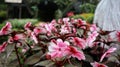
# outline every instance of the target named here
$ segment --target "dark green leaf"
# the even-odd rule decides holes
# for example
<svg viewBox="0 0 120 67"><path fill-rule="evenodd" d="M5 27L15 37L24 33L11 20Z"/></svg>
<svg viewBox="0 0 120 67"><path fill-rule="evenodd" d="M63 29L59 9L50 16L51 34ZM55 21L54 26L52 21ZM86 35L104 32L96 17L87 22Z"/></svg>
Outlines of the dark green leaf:
<svg viewBox="0 0 120 67"><path fill-rule="evenodd" d="M112 56L108 58L108 61L113 62L120 63L118 59L116 58L118 57Z"/></svg>
<svg viewBox="0 0 120 67"><path fill-rule="evenodd" d="M42 55L43 54L42 51L39 52L29 57L25 62L25 64L31 65L37 63L40 59L40 58Z"/></svg>
<svg viewBox="0 0 120 67"><path fill-rule="evenodd" d="M91 62L93 62L94 61L92 57L91 56L86 54L85 57L86 57L86 61Z"/></svg>
<svg viewBox="0 0 120 67"><path fill-rule="evenodd" d="M42 66L49 67L54 66L54 62L53 62L50 60L43 60L45 61L41 61L38 63L34 65L37 66Z"/></svg>

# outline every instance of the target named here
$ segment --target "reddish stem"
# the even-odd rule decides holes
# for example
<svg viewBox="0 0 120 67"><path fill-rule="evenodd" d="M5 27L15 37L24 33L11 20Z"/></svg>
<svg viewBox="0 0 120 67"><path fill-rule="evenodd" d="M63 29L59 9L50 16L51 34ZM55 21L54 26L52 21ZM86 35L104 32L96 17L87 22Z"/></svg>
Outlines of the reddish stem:
<svg viewBox="0 0 120 67"><path fill-rule="evenodd" d="M15 44L15 48L14 46L16 54L19 64L20 67L23 67L20 61L20 58L18 54L17 46Z"/></svg>

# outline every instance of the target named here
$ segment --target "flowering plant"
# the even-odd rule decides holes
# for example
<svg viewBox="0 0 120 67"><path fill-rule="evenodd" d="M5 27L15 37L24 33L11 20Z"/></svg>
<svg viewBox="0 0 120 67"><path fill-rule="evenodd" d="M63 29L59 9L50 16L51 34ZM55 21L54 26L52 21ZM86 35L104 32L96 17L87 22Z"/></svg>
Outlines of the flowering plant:
<svg viewBox="0 0 120 67"><path fill-rule="evenodd" d="M27 66L38 67L36 66L45 67L76 67L88 67L110 67L112 63L113 64L112 67L116 67L120 66L120 51L119 53L120 47L119 43L120 41L120 31L107 32L103 31L94 24L89 24L84 21L80 19L64 18L62 19L54 20L49 23L41 23L40 25L36 26L32 25L29 21L24 27L24 30L16 31L12 30L12 26L10 22L7 22L5 26L0 30L0 37L8 36L8 40L6 41L1 45L0 46L0 57L4 58L4 59L2 59L1 63L5 63L2 65L8 65L11 63L16 63L17 66L23 67ZM9 57L14 55L15 53L16 55L15 59L12 58L11 60L7 61L7 60ZM7 59L5 60L4 60L5 58ZM18 59L17 60L17 61L14 60Z"/></svg>

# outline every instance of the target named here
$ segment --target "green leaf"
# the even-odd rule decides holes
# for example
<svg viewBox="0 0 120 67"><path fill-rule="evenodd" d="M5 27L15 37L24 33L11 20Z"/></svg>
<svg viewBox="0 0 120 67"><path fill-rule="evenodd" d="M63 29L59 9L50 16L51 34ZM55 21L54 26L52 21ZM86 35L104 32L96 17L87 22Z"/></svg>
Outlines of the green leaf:
<svg viewBox="0 0 120 67"><path fill-rule="evenodd" d="M65 64L65 67L82 67L79 60L75 59L76 58L71 58L70 61Z"/></svg>
<svg viewBox="0 0 120 67"><path fill-rule="evenodd" d="M5 51L0 54L0 64L1 66L0 67L2 67L2 65L5 66L9 63L12 59L14 59L16 55L15 54L12 58L11 55L12 57L11 53L12 54L14 49L14 45L13 44L9 44L9 46L8 44L5 50ZM13 58L13 57L14 57L14 58Z"/></svg>
<svg viewBox="0 0 120 67"><path fill-rule="evenodd" d="M50 67L54 67L55 65L54 66L55 63L50 60L43 60L45 61L41 61L38 63L34 65L37 66L41 66Z"/></svg>
<svg viewBox="0 0 120 67"><path fill-rule="evenodd" d="M39 50L39 52L42 48L39 46L35 46L35 47L31 49L34 51L35 51Z"/></svg>
<svg viewBox="0 0 120 67"><path fill-rule="evenodd" d="M108 61L119 63L120 63L118 59L116 58L118 57L112 56L108 58Z"/></svg>
<svg viewBox="0 0 120 67"><path fill-rule="evenodd" d="M64 67L77 67L71 64L65 64Z"/></svg>
<svg viewBox="0 0 120 67"><path fill-rule="evenodd" d="M13 51L7 59L7 67L17 67L19 64L15 51L14 53ZM12 46L14 45L9 44Z"/></svg>
<svg viewBox="0 0 120 67"><path fill-rule="evenodd" d="M77 29L77 34L80 36L82 36L84 32L85 31L81 29Z"/></svg>
<svg viewBox="0 0 120 67"><path fill-rule="evenodd" d="M115 54L120 55L120 49L115 52L117 53Z"/></svg>
<svg viewBox="0 0 120 67"><path fill-rule="evenodd" d="M105 64L109 67L118 67L116 63L114 62L109 62Z"/></svg>
<svg viewBox="0 0 120 67"><path fill-rule="evenodd" d="M40 59L43 53L42 52L42 51L39 52L29 57L25 62L25 64L32 65L38 62Z"/></svg>
<svg viewBox="0 0 120 67"><path fill-rule="evenodd" d="M16 57L15 59L9 62L8 67L16 67L20 64L19 63L17 59Z"/></svg>
<svg viewBox="0 0 120 67"><path fill-rule="evenodd" d="M93 62L94 61L92 57L89 55L85 54L86 60L86 61L91 62Z"/></svg>

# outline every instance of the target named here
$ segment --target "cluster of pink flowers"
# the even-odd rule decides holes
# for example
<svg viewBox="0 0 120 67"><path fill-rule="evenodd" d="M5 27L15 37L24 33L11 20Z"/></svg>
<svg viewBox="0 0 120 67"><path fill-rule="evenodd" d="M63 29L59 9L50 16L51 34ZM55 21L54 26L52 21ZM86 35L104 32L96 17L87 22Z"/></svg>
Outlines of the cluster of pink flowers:
<svg viewBox="0 0 120 67"><path fill-rule="evenodd" d="M82 60L86 60L86 57L84 51L85 50L89 48L91 49L97 46L99 46L98 44L109 42L114 40L115 37L117 37L117 40L120 41L120 32L111 33L108 35L108 39L104 40L104 37L102 40L102 35L99 33L101 32L99 28L94 24L89 24L84 21L80 19L76 19L64 18L62 19L58 19L58 21L54 20L50 22L52 23L42 23L38 26L33 26L30 22L26 23L24 27L24 31L20 32L14 31L12 29L11 23L9 22L7 22L5 26L0 30L0 36L9 36L9 38L7 42L5 42L1 45L0 46L0 53L4 51L5 51L5 49L9 42L10 43L18 43L22 45L24 42L24 45L26 41L28 41L32 42L32 45L28 45L33 48L35 48L33 47L40 44L40 47L44 42L47 44L43 45L48 47L47 54L51 57L48 59L55 60L59 58L62 59L60 58L68 59L72 58L76 58L80 61ZM114 47L109 47L107 51L105 50L104 49L101 53L100 61L90 62L93 67L107 67L106 65L102 64L102 62L104 59L106 57L116 50L118 49ZM100 46L101 48L105 49L107 49L101 46ZM44 38L40 37L43 36L44 36ZM114 37L112 36L113 34L114 36ZM26 50L27 52L27 49Z"/></svg>
<svg viewBox="0 0 120 67"><path fill-rule="evenodd" d="M76 47L70 46L70 43L66 41L64 43L61 39L57 39L57 41L51 42L50 41L50 46L48 47L49 53L48 53L51 57L52 59L57 58L65 57L70 58L71 57L75 57L79 60L85 60L85 57L82 51L78 50Z"/></svg>

